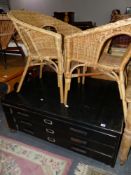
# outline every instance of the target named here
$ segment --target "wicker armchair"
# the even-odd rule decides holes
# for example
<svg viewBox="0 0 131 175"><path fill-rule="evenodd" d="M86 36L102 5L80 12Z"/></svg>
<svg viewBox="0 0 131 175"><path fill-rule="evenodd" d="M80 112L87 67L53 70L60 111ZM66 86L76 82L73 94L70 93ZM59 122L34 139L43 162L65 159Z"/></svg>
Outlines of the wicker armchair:
<svg viewBox="0 0 131 175"><path fill-rule="evenodd" d="M0 14L0 50L1 56L2 56L4 60L5 67L6 69L6 50L11 39L14 33L14 26L12 22L7 16L6 14Z"/></svg>
<svg viewBox="0 0 131 175"><path fill-rule="evenodd" d="M57 74L58 78L58 86L60 89L60 102L63 103L63 70L64 72L63 65L63 50L62 44L63 38L61 34L66 35L69 33L71 33L75 30L76 31L80 31L80 30L74 27L63 22L52 17L48 16L38 13L26 11L20 10L22 11L13 10L15 11L10 11L8 14L9 17L13 22L27 50L28 54L27 62L24 71L17 89L17 92L19 92L23 83L26 74L29 67L31 66L40 65L40 79L42 76L42 70L45 64L46 65L50 66ZM52 26L56 28L57 32L57 33L47 30L44 27L47 26Z"/></svg>
<svg viewBox="0 0 131 175"><path fill-rule="evenodd" d="M98 73L89 73L79 74L79 71L74 71L80 67L84 68L85 67L90 68L94 68L99 70L101 72L97 72L100 73L105 74L109 76L118 83L118 85L121 97L123 103L124 115L126 119L126 117L127 109L125 99L125 80L124 76L125 72L125 68L131 56L131 45L130 45L125 54L121 57L111 55L109 52L111 41L114 36L123 34L127 35L131 37L131 18L123 20L121 20L117 22L108 24L98 27L84 31L65 37L65 52L66 56L65 73L65 87L64 104L67 105L68 90L69 91L70 90L71 78L75 77L84 76L96 75Z"/></svg>

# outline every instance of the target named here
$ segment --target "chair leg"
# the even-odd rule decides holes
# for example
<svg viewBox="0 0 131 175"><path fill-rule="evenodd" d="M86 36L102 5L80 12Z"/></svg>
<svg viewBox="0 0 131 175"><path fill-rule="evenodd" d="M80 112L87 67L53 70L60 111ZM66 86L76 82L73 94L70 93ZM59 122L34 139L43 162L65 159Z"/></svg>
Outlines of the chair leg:
<svg viewBox="0 0 131 175"><path fill-rule="evenodd" d="M81 81L81 77L78 76L77 80L78 82L79 85ZM77 68L77 73L79 76L80 72L80 68Z"/></svg>
<svg viewBox="0 0 131 175"><path fill-rule="evenodd" d="M119 83L121 92L122 99L123 109L125 122L126 122L127 112L127 104L125 94L125 86L124 82L125 82L123 73L121 71L120 74L120 85Z"/></svg>
<svg viewBox="0 0 131 175"><path fill-rule="evenodd" d="M64 99L63 95L64 97L63 90L63 74L58 74L58 85L60 92L60 102L63 103L64 103Z"/></svg>
<svg viewBox="0 0 131 175"><path fill-rule="evenodd" d="M65 86L64 99L64 105L67 106L67 102L68 92L70 90L71 78L72 77L68 78L65 78Z"/></svg>
<svg viewBox="0 0 131 175"><path fill-rule="evenodd" d="M88 67L84 66L82 68L82 74L85 74L87 68ZM81 73L81 68L77 68L77 71L78 75ZM85 76L83 76L82 79L82 84L86 83L85 82ZM81 77L78 76L78 84L79 83L81 83Z"/></svg>
<svg viewBox="0 0 131 175"><path fill-rule="evenodd" d="M118 83L119 92L121 100L122 98L122 92L120 84L120 80Z"/></svg>
<svg viewBox="0 0 131 175"><path fill-rule="evenodd" d="M126 161L128 157L129 152L131 147L131 135L130 137L128 136L124 133L122 139L120 148L119 155L120 165L123 165Z"/></svg>
<svg viewBox="0 0 131 175"><path fill-rule="evenodd" d="M83 68L83 74L87 73L86 72L87 67L85 65ZM84 86L85 82L85 76L83 76L82 79L82 83Z"/></svg>
<svg viewBox="0 0 131 175"><path fill-rule="evenodd" d="M25 78L26 74L28 70L29 65L28 63L25 67L24 71L21 77L18 87L16 92L18 92L16 93L20 92L23 82Z"/></svg>
<svg viewBox="0 0 131 175"><path fill-rule="evenodd" d="M126 121L127 115L127 104L126 100L122 99L123 106L124 118L125 122Z"/></svg>
<svg viewBox="0 0 131 175"><path fill-rule="evenodd" d="M126 69L125 76L125 83L127 87L128 80L128 76L127 73L128 75L127 71Z"/></svg>
<svg viewBox="0 0 131 175"><path fill-rule="evenodd" d="M119 154L120 164L123 165L127 159L128 157L129 152L131 147L131 103L129 103L128 106L127 118L125 124L124 135L123 133L120 149Z"/></svg>
<svg viewBox="0 0 131 175"><path fill-rule="evenodd" d="M42 77L42 75L43 71L42 73L43 67L43 65L40 65L40 72L39 77L41 80Z"/></svg>

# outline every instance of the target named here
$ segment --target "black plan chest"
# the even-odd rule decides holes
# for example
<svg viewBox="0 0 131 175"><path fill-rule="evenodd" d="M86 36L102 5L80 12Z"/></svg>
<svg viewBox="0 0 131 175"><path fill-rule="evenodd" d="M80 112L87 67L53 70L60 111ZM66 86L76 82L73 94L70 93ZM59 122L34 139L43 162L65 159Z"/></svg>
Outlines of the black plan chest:
<svg viewBox="0 0 131 175"><path fill-rule="evenodd" d="M56 78L54 74L48 75L47 73L41 81L37 77L34 79L26 80L21 92L19 93L13 92L5 96L5 97L2 101L2 105L5 113L9 128L22 131L50 142L64 147L90 157L103 162L112 166L114 166L117 156L118 151L123 129L123 114L121 102L119 95L117 84L113 82L109 81L87 78L85 85L79 85L75 80L72 82L71 89L69 93L68 108L65 107L59 103L59 97L57 85Z"/></svg>

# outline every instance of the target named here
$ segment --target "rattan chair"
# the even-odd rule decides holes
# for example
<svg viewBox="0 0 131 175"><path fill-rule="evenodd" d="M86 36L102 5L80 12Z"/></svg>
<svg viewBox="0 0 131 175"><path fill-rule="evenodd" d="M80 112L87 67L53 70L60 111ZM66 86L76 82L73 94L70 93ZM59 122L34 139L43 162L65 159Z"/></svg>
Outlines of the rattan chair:
<svg viewBox="0 0 131 175"><path fill-rule="evenodd" d="M0 51L1 55L4 60L4 64L6 69L6 50L11 39L14 33L14 26L12 22L7 16L6 14L0 14Z"/></svg>
<svg viewBox="0 0 131 175"><path fill-rule="evenodd" d="M63 48L62 44L63 38L62 36L73 32L73 30L78 31L76 32L80 31L80 30L74 27L54 18L49 16L38 13L21 10L22 11L13 10L15 11L10 11L8 14L9 17L13 22L28 52L28 57L26 65L21 79L17 89L17 92L19 92L23 83L26 74L29 67L31 66L40 65L40 79L42 76L42 70L45 64L51 67L57 73L58 77L58 86L60 89L60 102L63 103L63 70L64 72L63 63ZM44 29L45 26L52 26L56 28L57 32L57 33Z"/></svg>
<svg viewBox="0 0 131 175"><path fill-rule="evenodd" d="M130 45L125 54L121 57L111 55L109 52L111 41L114 36L125 34L131 37L131 18L128 19L122 20L121 20L117 22L108 24L84 31L65 37L65 54L66 58L65 69L65 85L64 104L67 105L67 102L68 92L70 89L71 80L73 77L86 76L96 75L98 73L89 73L79 74L79 72L75 71L77 69L81 67L83 68L85 67L90 68L94 68L99 70L98 74L100 73L105 74L109 76L118 83L118 85L121 97L123 103L124 115L126 119L127 108L125 100L125 80L124 76L125 72L125 68L131 56L131 45Z"/></svg>

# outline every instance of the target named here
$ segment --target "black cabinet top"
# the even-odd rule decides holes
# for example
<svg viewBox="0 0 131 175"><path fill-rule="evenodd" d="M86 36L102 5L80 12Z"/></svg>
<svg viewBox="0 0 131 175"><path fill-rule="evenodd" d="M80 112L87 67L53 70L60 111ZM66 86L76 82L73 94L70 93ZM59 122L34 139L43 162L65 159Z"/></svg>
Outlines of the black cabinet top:
<svg viewBox="0 0 131 175"><path fill-rule="evenodd" d="M93 126L107 130L121 132L123 123L123 113L121 101L119 95L118 87L116 82L90 78L86 78L85 85L81 85L77 83L76 79L73 79L71 86L71 90L69 92L69 96L68 101L69 107L67 108L63 105L59 103L59 91L57 85L56 75L52 73L45 72L41 80L37 77L32 79L26 78L25 84L24 84L20 93L13 92L5 96L6 97L2 100L2 104L6 104L15 106L21 108L26 108L32 111L42 113L40 114L46 113L50 116L65 120L66 121L70 121L83 124L83 125L87 125Z"/></svg>

